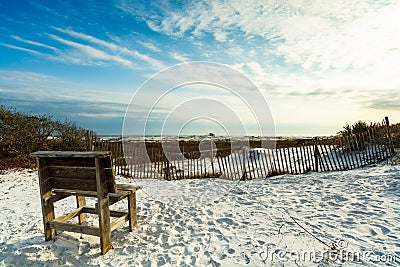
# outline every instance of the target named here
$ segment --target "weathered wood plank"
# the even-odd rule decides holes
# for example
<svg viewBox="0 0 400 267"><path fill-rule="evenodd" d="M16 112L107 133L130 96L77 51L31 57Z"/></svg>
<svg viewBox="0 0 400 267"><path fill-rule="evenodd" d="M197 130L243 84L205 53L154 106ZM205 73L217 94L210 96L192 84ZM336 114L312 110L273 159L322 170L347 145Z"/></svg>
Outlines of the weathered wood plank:
<svg viewBox="0 0 400 267"><path fill-rule="evenodd" d="M99 218L100 240L101 254L103 255L112 248L111 241L112 243L111 236L110 219L109 200L107 184L104 169L104 161L99 158L95 158L96 168L97 193L98 199L98 205L99 213L98 211Z"/></svg>
<svg viewBox="0 0 400 267"><path fill-rule="evenodd" d="M83 207L82 212L82 213L97 214L98 214L98 208L88 207ZM110 210L110 217L119 217L124 216L128 214L128 212L118 211L116 211Z"/></svg>
<svg viewBox="0 0 400 267"><path fill-rule="evenodd" d="M86 206L86 200L84 196L78 196L80 195L76 196L77 206L77 208L84 209L82 208ZM78 216L78 218L79 224L82 224L87 221L87 214L81 212Z"/></svg>
<svg viewBox="0 0 400 267"><path fill-rule="evenodd" d="M56 166L51 166L49 167L48 168L48 172L50 177L61 177L61 178L65 177L69 177L77 179L83 179L94 180L95 182L96 176L96 170L93 166L93 168L81 167L72 167L60 166L54 167Z"/></svg>
<svg viewBox="0 0 400 267"><path fill-rule="evenodd" d="M97 197L97 192L95 191L74 190L67 189L53 189L53 192L57 195L51 197L50 199L59 195L62 196L64 195L69 196L73 195L77 196L96 197ZM108 194L110 198L120 198L128 193L128 191L121 190L116 193L110 193Z"/></svg>
<svg viewBox="0 0 400 267"><path fill-rule="evenodd" d="M137 224L137 216L136 197L136 192L131 192L131 193L128 197L128 206L129 224L129 228L131 232L135 226L136 228Z"/></svg>
<svg viewBox="0 0 400 267"><path fill-rule="evenodd" d="M348 160L346 156L347 152L346 152L343 142L343 137L340 137L338 141L339 145L339 147L342 149L339 151L342 161L344 162L343 166L343 170L348 170L350 169L349 166Z"/></svg>
<svg viewBox="0 0 400 267"><path fill-rule="evenodd" d="M87 191L92 191L96 192L96 181L93 180L77 179L66 177L51 177L50 179L52 186L52 188L58 189L62 189L79 190L83 188Z"/></svg>
<svg viewBox="0 0 400 267"><path fill-rule="evenodd" d="M126 215L125 215L114 220L110 223L110 227L111 231L112 231L117 228L125 224L129 219L129 217L127 213Z"/></svg>
<svg viewBox="0 0 400 267"><path fill-rule="evenodd" d="M54 206L52 201L49 202L46 200L46 196L51 195L51 184L48 176L48 172L46 163L47 163L45 158L36 158L37 160L38 170L39 184L41 200L42 212L44 227L45 241L49 241L53 239L55 235L55 230L50 228L49 222L55 219L55 215L54 210Z"/></svg>
<svg viewBox="0 0 400 267"><path fill-rule="evenodd" d="M79 215L82 211L83 207L80 207L68 213L54 219L53 222L67 222L67 221L72 219Z"/></svg>
<svg viewBox="0 0 400 267"><path fill-rule="evenodd" d="M53 221L48 223L51 229L56 230L54 229L66 231L79 233L91 235L96 236L100 236L100 232L99 228L91 226L87 226L69 223Z"/></svg>
<svg viewBox="0 0 400 267"><path fill-rule="evenodd" d="M58 157L54 157L52 158L46 158L47 164L48 166L52 166L61 167L61 166L68 167L95 167L94 159L92 158L78 158Z"/></svg>
<svg viewBox="0 0 400 267"><path fill-rule="evenodd" d="M136 191L142 189L142 187L140 186L129 184L116 184L117 188L117 190L125 190Z"/></svg>
<svg viewBox="0 0 400 267"><path fill-rule="evenodd" d="M41 157L52 158L50 157L59 158L103 158L108 156L111 155L111 151L86 151L82 152L78 151L38 151L30 154L32 155L30 156L41 158Z"/></svg>

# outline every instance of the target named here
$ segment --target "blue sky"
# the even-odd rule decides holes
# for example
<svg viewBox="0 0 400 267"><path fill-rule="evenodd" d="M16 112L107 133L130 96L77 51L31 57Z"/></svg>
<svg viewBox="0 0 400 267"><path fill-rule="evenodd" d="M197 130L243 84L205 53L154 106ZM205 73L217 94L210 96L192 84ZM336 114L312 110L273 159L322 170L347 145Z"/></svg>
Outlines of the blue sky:
<svg viewBox="0 0 400 267"><path fill-rule="evenodd" d="M53 114L56 118L73 120L85 128L90 128L101 134L121 134L124 114L131 98L144 82L158 72L176 64L194 61L208 61L220 63L239 71L252 80L262 93L272 113L278 135L335 134L345 123L352 123L360 119L375 122L388 115L392 122L400 122L400 5L398 1L209 1L182 1L177 4L173 1L16 1L4 0L0 4L0 102L26 112ZM188 96L219 98L221 94L208 89L186 87L187 93L176 94L174 105L185 102ZM220 127L197 122L186 133L205 134ZM236 105L235 99L225 98L227 107ZM144 92L152 95L152 88Z"/></svg>

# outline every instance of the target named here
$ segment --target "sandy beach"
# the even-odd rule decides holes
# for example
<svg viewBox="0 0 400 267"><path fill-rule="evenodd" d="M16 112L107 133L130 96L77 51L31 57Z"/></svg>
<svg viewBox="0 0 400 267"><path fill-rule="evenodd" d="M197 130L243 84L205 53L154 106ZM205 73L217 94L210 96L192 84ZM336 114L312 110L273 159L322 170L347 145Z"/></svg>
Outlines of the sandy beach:
<svg viewBox="0 0 400 267"><path fill-rule="evenodd" d="M400 198L399 189L400 165L379 165L351 171L278 176L271 178L240 182L216 180L184 180L170 187L165 186L166 182L155 180L136 180L144 189L138 193L138 208L139 226L131 233L126 226L113 232L113 249L103 257L99 253L99 243L96 237L64 232L59 233L54 241L44 242L36 171L27 169L6 171L0 175L1 192L0 197L0 266L57 266L61 265L102 266L278 266L288 265L314 266L318 263L324 266L347 265L399 265L400 249ZM74 208L74 198L62 200L62 205L56 206L56 215ZM136 181L117 176L118 182L127 183ZM331 253L332 244L336 244L339 254ZM95 217L89 217L89 223L96 223ZM182 194L173 194L177 188L181 189ZM122 202L117 209L126 207Z"/></svg>

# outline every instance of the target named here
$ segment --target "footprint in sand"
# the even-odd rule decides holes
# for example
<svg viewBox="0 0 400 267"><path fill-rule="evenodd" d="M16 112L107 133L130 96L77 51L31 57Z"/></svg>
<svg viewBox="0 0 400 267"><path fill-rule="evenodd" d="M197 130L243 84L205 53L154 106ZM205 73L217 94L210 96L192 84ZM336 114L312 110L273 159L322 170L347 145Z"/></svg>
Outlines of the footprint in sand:
<svg viewBox="0 0 400 267"><path fill-rule="evenodd" d="M221 224L225 224L232 225L234 224L234 221L232 219L228 218L219 218L221 219L217 219L216 221Z"/></svg>

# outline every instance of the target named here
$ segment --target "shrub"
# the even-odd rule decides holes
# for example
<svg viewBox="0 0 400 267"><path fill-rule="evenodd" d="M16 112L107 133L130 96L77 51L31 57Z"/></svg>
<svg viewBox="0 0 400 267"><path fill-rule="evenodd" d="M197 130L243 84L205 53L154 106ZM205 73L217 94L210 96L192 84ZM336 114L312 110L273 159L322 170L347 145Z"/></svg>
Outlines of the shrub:
<svg viewBox="0 0 400 267"><path fill-rule="evenodd" d="M86 130L76 125L76 123L67 121L62 122L55 120L49 115L39 115L35 116L21 113L14 109L5 107L4 105L0 105L0 159L11 158L18 158L31 161L30 153L39 150L86 150Z"/></svg>
<svg viewBox="0 0 400 267"><path fill-rule="evenodd" d="M369 125L364 121L359 120L359 121L355 123L351 126L348 124L347 123L344 127L343 125L343 130L339 131L338 134L344 137L349 136L353 135L351 134L358 135L359 135L368 131L372 126Z"/></svg>
<svg viewBox="0 0 400 267"><path fill-rule="evenodd" d="M365 121L359 120L352 125L346 124L341 131L338 132L339 136L340 136L346 139L348 143L348 147L345 143L343 146L344 151L358 150L360 151L365 149L370 141L367 132L376 126L376 125L372 124L372 122L369 126ZM364 135L365 133L365 137L364 139Z"/></svg>
<svg viewBox="0 0 400 267"><path fill-rule="evenodd" d="M400 148L400 123L395 124L391 125L392 138L394 145L396 148Z"/></svg>

